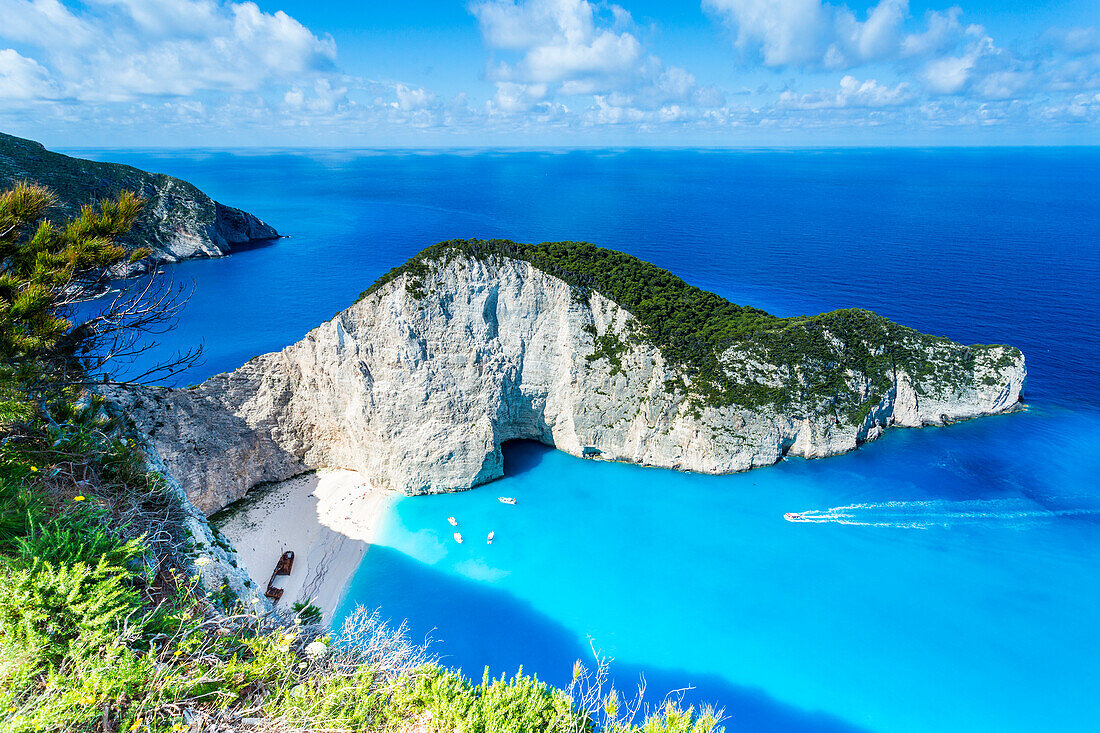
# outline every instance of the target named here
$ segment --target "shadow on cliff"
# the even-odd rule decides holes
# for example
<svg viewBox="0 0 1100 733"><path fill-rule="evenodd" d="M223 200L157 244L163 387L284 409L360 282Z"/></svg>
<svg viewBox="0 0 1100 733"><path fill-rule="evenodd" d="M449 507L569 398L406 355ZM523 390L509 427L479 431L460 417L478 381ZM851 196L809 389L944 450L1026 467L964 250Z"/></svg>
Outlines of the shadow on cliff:
<svg viewBox="0 0 1100 733"><path fill-rule="evenodd" d="M505 477L517 476L532 470L541 464L545 456L556 449L533 440L513 440L504 442L501 447L504 461L503 470Z"/></svg>
<svg viewBox="0 0 1100 733"><path fill-rule="evenodd" d="M430 636L434 641L432 649L446 667L461 668L467 676L478 682L486 665L492 675L511 674L522 666L525 671L558 686L568 684L574 661L579 659L591 667L592 650L571 631L515 596L490 586L436 570L392 548L374 544L353 580L347 596L334 616L340 620L352 610L352 598L370 607L380 607L387 618L407 619L413 637ZM644 675L647 687L646 702L659 705L667 691L693 687L682 695L684 704L710 703L725 710L727 731L806 733L860 733L865 730L821 711L809 711L777 701L762 690L733 684L717 676L676 669L665 669L614 662L611 670L619 689L632 690Z"/></svg>
<svg viewBox="0 0 1100 733"><path fill-rule="evenodd" d="M264 249L278 243L279 240L288 238L290 235L277 235L275 236L249 240L228 244L228 254L236 254L253 250Z"/></svg>

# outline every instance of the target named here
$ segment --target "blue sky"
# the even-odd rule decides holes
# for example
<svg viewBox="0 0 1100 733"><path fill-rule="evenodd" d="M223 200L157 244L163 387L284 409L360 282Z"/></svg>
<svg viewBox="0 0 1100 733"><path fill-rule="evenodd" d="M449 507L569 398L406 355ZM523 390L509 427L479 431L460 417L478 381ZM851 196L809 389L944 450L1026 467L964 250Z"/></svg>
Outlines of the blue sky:
<svg viewBox="0 0 1100 733"><path fill-rule="evenodd" d="M196 146L201 147L286 146L423 147L445 146L737 146L995 144L1100 144L1100 2L1096 0L1042 2L979 0L881 0L845 4L816 0L620 0L460 0L227 2L215 0L0 0L0 129L60 147Z"/></svg>

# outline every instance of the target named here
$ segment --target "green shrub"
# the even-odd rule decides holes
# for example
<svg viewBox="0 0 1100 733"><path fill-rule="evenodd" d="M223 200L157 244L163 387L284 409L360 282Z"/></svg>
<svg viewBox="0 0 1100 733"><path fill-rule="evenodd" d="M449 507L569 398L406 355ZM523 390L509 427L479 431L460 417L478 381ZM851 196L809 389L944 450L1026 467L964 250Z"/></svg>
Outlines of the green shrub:
<svg viewBox="0 0 1100 733"><path fill-rule="evenodd" d="M543 731L547 733L568 733L586 728L583 718L574 708L573 699L566 693L520 671L510 679L503 675L491 680L486 669L481 685L475 686L458 672L433 666L414 676L394 691L394 700L397 705L419 713L430 713L434 730L460 730L466 733L526 733L530 731Z"/></svg>
<svg viewBox="0 0 1100 733"><path fill-rule="evenodd" d="M301 602L295 602L292 607L294 616L300 624L311 625L321 624L323 619L323 614L320 608L313 604Z"/></svg>
<svg viewBox="0 0 1100 733"><path fill-rule="evenodd" d="M131 565L145 553L137 540L122 542L89 515L69 513L45 525L35 525L27 537L16 539L16 551L2 563L0 588L0 644L30 652L47 665L57 665L76 642L88 643L117 636L121 627L135 615L140 615L141 599L131 582L135 575Z"/></svg>
<svg viewBox="0 0 1100 733"><path fill-rule="evenodd" d="M638 729L638 733L710 733L717 730L725 730L720 728L721 716L711 708L704 708L695 714L694 709L689 706L686 710L673 703L667 703L660 711L649 716Z"/></svg>
<svg viewBox="0 0 1100 733"><path fill-rule="evenodd" d="M43 502L39 494L21 481L15 480L4 472L0 472L0 552L6 552L14 549L17 540L27 536L31 531L36 521L42 514Z"/></svg>
<svg viewBox="0 0 1100 733"><path fill-rule="evenodd" d="M127 647L123 639L98 638L91 642L83 641L74 646L63 665L52 667L43 675L27 676L35 671L33 664L24 664L21 669L10 669L8 680L0 669L0 704L0 733L25 733L45 731L99 731L105 706L112 711L116 730L126 730L140 715L141 703L154 687L158 675L151 655L136 652ZM119 700L137 701L137 705L119 709ZM12 657L5 648L3 658L10 662Z"/></svg>

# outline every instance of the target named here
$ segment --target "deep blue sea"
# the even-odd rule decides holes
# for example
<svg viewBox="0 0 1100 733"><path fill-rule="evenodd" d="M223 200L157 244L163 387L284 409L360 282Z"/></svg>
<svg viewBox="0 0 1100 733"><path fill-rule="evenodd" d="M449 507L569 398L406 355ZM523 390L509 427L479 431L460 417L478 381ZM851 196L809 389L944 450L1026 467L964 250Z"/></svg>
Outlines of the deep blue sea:
<svg viewBox="0 0 1100 733"><path fill-rule="evenodd" d="M270 246L168 268L196 288L178 329L162 340L161 352L204 342L207 362L177 381L191 383L292 342L354 300L377 276L433 242L454 237L506 237L522 241L583 240L636 254L732 300L790 316L858 305L922 330L970 343L1013 343L1028 358L1027 411L937 429L899 430L847 456L815 461L795 459L744 474L714 477L579 460L531 443L509 445L503 481L462 494L395 500L339 611L365 603L435 639L435 652L473 676L523 669L561 684L594 647L610 658L619 684L628 688L643 674L654 703L668 690L689 687L685 699L724 706L729 731L1096 731L1100 704L1100 149L922 150L432 152L304 151L222 152L77 151L186 178L222 202L250 210L290 236ZM786 523L783 512L816 510L817 523ZM468 542L452 542L447 516L457 516ZM516 508L497 503L498 494L518 497ZM491 547L474 539L496 531Z"/></svg>

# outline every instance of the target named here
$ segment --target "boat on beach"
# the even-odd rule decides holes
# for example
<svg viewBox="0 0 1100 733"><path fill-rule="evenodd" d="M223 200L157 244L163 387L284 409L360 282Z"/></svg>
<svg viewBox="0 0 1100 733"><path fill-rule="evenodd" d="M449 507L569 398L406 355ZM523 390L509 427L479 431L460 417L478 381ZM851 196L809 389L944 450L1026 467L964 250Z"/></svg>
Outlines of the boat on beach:
<svg viewBox="0 0 1100 733"><path fill-rule="evenodd" d="M515 498L511 497L498 497L498 501L502 503L512 505L516 505L517 502Z"/></svg>
<svg viewBox="0 0 1100 733"><path fill-rule="evenodd" d="M453 536L456 542L461 544L462 542L463 544L463 538L461 534L457 532L455 532Z"/></svg>

